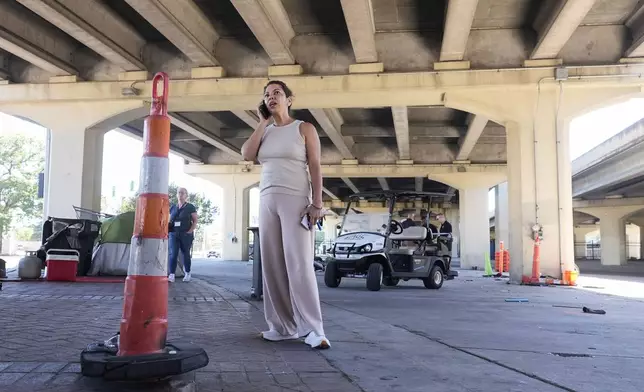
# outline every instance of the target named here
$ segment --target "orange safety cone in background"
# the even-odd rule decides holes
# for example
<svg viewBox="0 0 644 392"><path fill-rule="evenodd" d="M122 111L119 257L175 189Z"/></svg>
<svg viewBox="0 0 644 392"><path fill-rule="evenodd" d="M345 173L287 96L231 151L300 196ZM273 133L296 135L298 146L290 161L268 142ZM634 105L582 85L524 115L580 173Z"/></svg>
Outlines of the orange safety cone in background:
<svg viewBox="0 0 644 392"><path fill-rule="evenodd" d="M499 241L499 266L497 270L499 273L503 273L505 268L504 263L505 250L503 241Z"/></svg>
<svg viewBox="0 0 644 392"><path fill-rule="evenodd" d="M161 353L165 349L168 324L167 318L168 301L167 260L168 259L169 177L170 119L168 115L168 75L160 72L155 75L152 84L152 102L149 116L145 120L143 139L144 151L141 163L139 193L136 205L135 218L128 271L128 276L125 283L123 315L121 319L118 356L126 356ZM161 97L157 93L158 82L163 82L163 93Z"/></svg>
<svg viewBox="0 0 644 392"><path fill-rule="evenodd" d="M540 284L540 238L537 234L534 244L533 251L533 256L532 275L530 279L531 284Z"/></svg>

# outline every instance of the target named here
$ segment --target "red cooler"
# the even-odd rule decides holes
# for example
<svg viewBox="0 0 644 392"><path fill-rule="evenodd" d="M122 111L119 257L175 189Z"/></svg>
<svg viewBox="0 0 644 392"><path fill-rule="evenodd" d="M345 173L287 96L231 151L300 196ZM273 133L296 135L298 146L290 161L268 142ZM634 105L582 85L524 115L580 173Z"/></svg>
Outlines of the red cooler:
<svg viewBox="0 0 644 392"><path fill-rule="evenodd" d="M78 250L66 249L51 249L47 251L46 258L47 271L46 278L49 281L68 281L72 282L76 281L77 270L80 256Z"/></svg>

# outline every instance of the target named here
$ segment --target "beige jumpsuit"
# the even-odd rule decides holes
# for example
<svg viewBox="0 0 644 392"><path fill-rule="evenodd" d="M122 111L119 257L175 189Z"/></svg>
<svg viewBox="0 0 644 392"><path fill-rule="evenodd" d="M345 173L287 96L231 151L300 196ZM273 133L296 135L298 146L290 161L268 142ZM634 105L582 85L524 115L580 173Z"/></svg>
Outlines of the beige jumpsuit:
<svg viewBox="0 0 644 392"><path fill-rule="evenodd" d="M296 334L303 336L312 331L323 337L324 335L318 289L313 265L315 229L307 230L301 224L301 214L311 201L311 185L308 169L305 142L298 129L302 121L297 120L292 123L284 126L269 125L266 129L258 153L258 159L262 166L260 186L259 228L262 265L265 317L269 328L284 336Z"/></svg>

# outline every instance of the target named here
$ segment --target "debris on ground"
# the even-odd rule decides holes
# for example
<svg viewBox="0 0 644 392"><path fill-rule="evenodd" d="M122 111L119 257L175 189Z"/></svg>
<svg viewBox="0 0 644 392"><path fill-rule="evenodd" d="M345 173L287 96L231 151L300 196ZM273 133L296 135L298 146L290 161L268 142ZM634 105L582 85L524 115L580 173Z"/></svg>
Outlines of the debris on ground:
<svg viewBox="0 0 644 392"><path fill-rule="evenodd" d="M606 311L602 309L592 309L585 306L579 306L559 305L551 305L554 307L564 308L581 309L584 313L593 314L606 314Z"/></svg>
<svg viewBox="0 0 644 392"><path fill-rule="evenodd" d="M584 306L581 310L585 313L594 314L606 314L606 312L604 310L600 309L591 309Z"/></svg>
<svg viewBox="0 0 644 392"><path fill-rule="evenodd" d="M506 297L505 302L529 302L529 300L525 298L507 298Z"/></svg>

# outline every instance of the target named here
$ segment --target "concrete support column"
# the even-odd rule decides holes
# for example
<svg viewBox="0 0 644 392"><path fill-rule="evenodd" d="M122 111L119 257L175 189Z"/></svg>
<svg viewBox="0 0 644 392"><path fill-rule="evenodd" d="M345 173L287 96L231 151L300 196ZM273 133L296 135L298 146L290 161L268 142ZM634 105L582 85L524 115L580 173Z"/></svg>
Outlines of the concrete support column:
<svg viewBox="0 0 644 392"><path fill-rule="evenodd" d="M467 188L459 190L460 225L461 243L461 267L467 269L474 267L485 268L485 253L489 253L490 236L489 235L489 220L487 204L489 188Z"/></svg>
<svg viewBox="0 0 644 392"><path fill-rule="evenodd" d="M500 249L499 244L502 240L506 249L509 245L509 221L508 188L508 182L498 184L495 188L495 249Z"/></svg>
<svg viewBox="0 0 644 392"><path fill-rule="evenodd" d="M625 265L627 260L626 241L626 218L630 215L642 208L642 206L620 206L618 207L608 207L578 208L579 211L595 216L600 220L599 224L601 247L601 265Z"/></svg>
<svg viewBox="0 0 644 392"><path fill-rule="evenodd" d="M507 145L509 220L510 280L514 283L520 283L523 276L530 276L532 272L533 247L532 226L539 223L543 229L543 237L540 249L540 273L558 278L563 278L563 271L574 271L574 250L571 175L569 152L569 134L567 125L561 123L555 128L554 111L549 110L549 105L543 104L536 115L536 121L528 120L524 123L507 122Z"/></svg>
<svg viewBox="0 0 644 392"><path fill-rule="evenodd" d="M622 265L626 264L626 239L625 220L617 214L604 214L600 219L601 260L601 265Z"/></svg>
<svg viewBox="0 0 644 392"><path fill-rule="evenodd" d="M248 260L249 232L248 233L250 189L257 183L258 179L231 175L219 176L212 181L223 188L223 206L222 210L223 230L223 241L222 258L226 260Z"/></svg>
<svg viewBox="0 0 644 392"><path fill-rule="evenodd" d="M633 257L637 259L644 259L644 217L638 216L632 216L627 219L632 225L631 232L630 237L627 229L628 242L632 245L629 248L630 252L629 257ZM635 229L636 226L638 230Z"/></svg>
<svg viewBox="0 0 644 392"><path fill-rule="evenodd" d="M100 207L102 173L103 141L105 131L100 129L69 126L68 128L51 129L47 147L48 151L48 165L46 169L45 210L45 216L52 216L60 218L77 218L73 206L99 211Z"/></svg>

